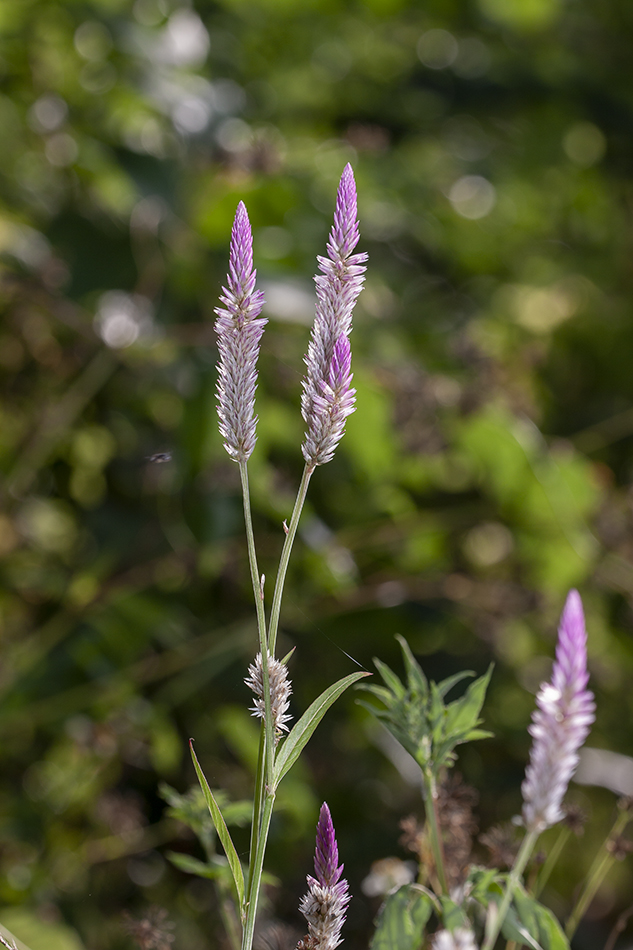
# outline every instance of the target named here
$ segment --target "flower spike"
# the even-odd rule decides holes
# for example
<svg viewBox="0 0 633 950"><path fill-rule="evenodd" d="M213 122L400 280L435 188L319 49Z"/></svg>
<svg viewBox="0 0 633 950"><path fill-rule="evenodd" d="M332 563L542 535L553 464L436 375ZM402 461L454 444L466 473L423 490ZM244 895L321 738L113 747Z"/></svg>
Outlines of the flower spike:
<svg viewBox="0 0 633 950"><path fill-rule="evenodd" d="M316 877L308 876L308 893L302 898L299 909L308 922L309 933L297 944L297 950L335 950L342 941L340 934L345 919L350 898L347 881L341 878L343 865L338 866L338 850L333 823L327 803L322 804L317 826L315 858L314 864Z"/></svg>
<svg viewBox="0 0 633 950"><path fill-rule="evenodd" d="M327 246L327 257L318 257L320 274L315 277L317 300L315 319L305 360L307 371L303 383L302 414L307 427L302 451L309 469L330 461L344 432L345 420L354 410L355 390L351 388L351 352L348 338L352 328L352 312L363 285L367 254L352 254L359 239L356 187L351 165L347 164L342 174L338 190L334 221Z"/></svg>
<svg viewBox="0 0 633 950"><path fill-rule="evenodd" d="M268 670L270 694L270 702L275 742L278 743L283 733L288 731L288 723L292 717L288 714L289 702L292 691L292 685L289 679L286 664L268 654ZM265 713L264 685L262 663L262 654L258 653L253 664L249 665L248 676L244 681L255 694L254 706L250 710L253 716L264 719Z"/></svg>
<svg viewBox="0 0 633 950"><path fill-rule="evenodd" d="M226 308L216 308L217 320L215 325L220 355L217 390L220 431L224 439L224 447L232 459L241 463L247 461L255 447L257 418L254 411L257 376L256 366L262 333L268 320L259 316L264 302L263 292L255 290L256 272L253 267L252 232L245 204L240 201L236 213L232 231L227 282L220 299Z"/></svg>
<svg viewBox="0 0 633 950"><path fill-rule="evenodd" d="M582 602L577 590L569 593L560 621L556 654L551 681L542 685L536 699L537 705L529 731L533 738L530 760L522 787L523 801L523 821L528 831L540 832L562 819L565 815L561 808L562 801L579 759L578 752L585 740L595 717L594 696L586 687L588 681L586 644L587 640Z"/></svg>

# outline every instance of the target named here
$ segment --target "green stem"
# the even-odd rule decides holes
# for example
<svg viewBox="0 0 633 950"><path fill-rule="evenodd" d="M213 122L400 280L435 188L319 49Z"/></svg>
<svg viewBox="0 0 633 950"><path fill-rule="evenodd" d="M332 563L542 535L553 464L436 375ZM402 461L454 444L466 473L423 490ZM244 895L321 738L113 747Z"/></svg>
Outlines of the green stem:
<svg viewBox="0 0 633 950"><path fill-rule="evenodd" d="M253 876L254 858L257 850L261 821L261 815L264 781L263 783L265 750L266 744L264 723L262 721L260 732L260 738L254 790L253 811L251 829L249 856L249 866L246 890L246 902L250 900Z"/></svg>
<svg viewBox="0 0 633 950"><path fill-rule="evenodd" d="M613 854L608 849L609 844L620 836L626 827L631 817L630 813L626 810L621 810L608 836L596 856L588 873L585 885L570 915L565 928L566 936L571 940L580 922L606 875L615 861Z"/></svg>
<svg viewBox="0 0 633 950"><path fill-rule="evenodd" d="M570 941L604 878L610 869L614 861L614 857L607 852L604 853L599 861L595 862L591 872L587 878L585 886L568 920L565 929L565 933Z"/></svg>
<svg viewBox="0 0 633 950"><path fill-rule="evenodd" d="M537 878L533 891L533 897L537 899L547 882L568 840L572 830L567 826L563 826L560 831L545 861Z"/></svg>
<svg viewBox="0 0 633 950"><path fill-rule="evenodd" d="M263 865L266 846L275 799L275 792L267 788L263 808L261 826L254 860L251 890L246 910L246 919L243 931L241 950L252 950L256 916L263 869Z"/></svg>
<svg viewBox="0 0 633 950"><path fill-rule="evenodd" d="M438 879L442 893L446 895L449 893L445 870L445 859L437 807L437 788L435 778L431 770L423 770L425 807L427 827Z"/></svg>
<svg viewBox="0 0 633 950"><path fill-rule="evenodd" d="M273 656L276 643L284 584L292 549L311 476L314 470L306 465L304 469L287 532L280 559L273 597L269 626L269 647Z"/></svg>
<svg viewBox="0 0 633 950"><path fill-rule="evenodd" d="M274 743L268 663L269 649L267 638L262 586L258 568L252 523L247 465L246 461L239 463L243 497L244 512L250 569L256 608L260 649L262 660L262 680L265 709L265 767L261 777L261 786L265 782L272 787L274 755Z"/></svg>
<svg viewBox="0 0 633 950"><path fill-rule="evenodd" d="M516 888L518 884L539 836L539 831L530 831L526 835L522 843L510 873L506 886L505 892L497 913L486 935L481 950L492 950L507 914Z"/></svg>

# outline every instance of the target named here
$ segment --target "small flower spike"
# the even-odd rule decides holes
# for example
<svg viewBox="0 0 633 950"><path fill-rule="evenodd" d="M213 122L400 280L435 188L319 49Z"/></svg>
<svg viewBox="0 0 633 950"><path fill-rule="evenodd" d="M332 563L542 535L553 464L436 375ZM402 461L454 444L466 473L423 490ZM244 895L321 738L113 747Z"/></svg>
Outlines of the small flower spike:
<svg viewBox="0 0 633 950"><path fill-rule="evenodd" d="M288 714L289 700L292 690L286 666L280 661L268 655L268 670L271 698L271 709L275 739L277 743L283 732L288 730L287 723L293 718ZM252 715L264 719L265 713L265 707L263 683L262 654L258 653L254 663L249 666L248 675L245 682L255 695L255 703L251 710Z"/></svg>
<svg viewBox="0 0 633 950"><path fill-rule="evenodd" d="M345 420L354 410L355 390L351 388L351 352L348 338L352 328L352 312L364 282L366 254L351 254L359 240L356 187L352 167L348 164L343 171L338 190L334 221L327 247L327 257L318 257L320 274L315 277L317 299L315 319L305 360L307 371L303 383L302 414L307 427L302 451L309 469L330 461L344 432Z"/></svg>
<svg viewBox="0 0 633 950"><path fill-rule="evenodd" d="M529 731L533 738L530 760L522 787L523 801L523 821L528 831L540 832L563 819L562 801L579 759L578 753L596 716L593 695L586 687L588 681L585 621L581 599L577 591L573 590L569 593L560 621L556 654L551 681L542 685L536 699L537 705Z"/></svg>
<svg viewBox="0 0 633 950"><path fill-rule="evenodd" d="M338 848L330 812L327 804L323 802L317 826L315 860L315 877L307 876L308 893L302 898L299 909L308 922L308 935L298 942L297 950L335 950L342 942L340 934L345 919L350 898L347 880L341 879L343 865L338 866Z"/></svg>
<svg viewBox="0 0 633 950"><path fill-rule="evenodd" d="M262 333L268 320L259 316L264 302L263 292L255 290L256 272L253 268L252 234L246 207L241 201L237 209L232 231L227 281L228 287L223 287L223 294L220 298L226 309L216 308L217 319L215 329L218 336L219 361L217 393L221 435L224 439L224 446L230 457L240 463L248 460L255 446L257 418L254 411L257 376L256 366Z"/></svg>

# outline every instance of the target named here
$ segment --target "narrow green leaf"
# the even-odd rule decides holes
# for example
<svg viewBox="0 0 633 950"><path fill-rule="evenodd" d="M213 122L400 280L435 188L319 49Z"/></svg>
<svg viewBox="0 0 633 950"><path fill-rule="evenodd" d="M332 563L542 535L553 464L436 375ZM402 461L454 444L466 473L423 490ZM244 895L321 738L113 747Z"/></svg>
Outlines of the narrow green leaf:
<svg viewBox="0 0 633 950"><path fill-rule="evenodd" d="M294 764L325 713L336 700L350 685L371 674L363 671L351 674L326 689L311 705L295 725L279 749L276 756L273 774L273 784L276 789L282 779Z"/></svg>
<svg viewBox="0 0 633 950"><path fill-rule="evenodd" d="M449 677L437 684L437 688L440 695L443 699L453 687L455 685L464 679L475 676L474 671L462 671Z"/></svg>
<svg viewBox="0 0 633 950"><path fill-rule="evenodd" d="M393 694L385 686L373 685L363 685L359 686L358 689L376 696L389 710L393 705Z"/></svg>
<svg viewBox="0 0 633 950"><path fill-rule="evenodd" d="M475 728L480 723L479 716L485 698L485 694L492 671L492 665L486 673L469 686L464 696L447 706L446 733L447 737L461 733L465 733Z"/></svg>
<svg viewBox="0 0 633 950"><path fill-rule="evenodd" d="M375 656L373 661L386 685L389 689L397 698L402 699L407 694L404 686L400 680L387 665L377 658Z"/></svg>
<svg viewBox="0 0 633 950"><path fill-rule="evenodd" d="M376 923L376 929L370 944L370 950L418 950L423 941L425 928L434 908L433 897L417 884L407 884L388 896L379 913Z"/></svg>
<svg viewBox="0 0 633 950"><path fill-rule="evenodd" d="M244 880L242 867L226 824L219 808L197 759L193 746L194 741L190 740L190 747L193 763L212 819L230 866L238 897L240 910L244 909Z"/></svg>
<svg viewBox="0 0 633 950"><path fill-rule="evenodd" d="M487 738L493 737L495 733L485 730L477 729L473 729L465 736L462 742L475 741Z"/></svg>
<svg viewBox="0 0 633 950"><path fill-rule="evenodd" d="M434 682L430 682L430 695L431 699L427 713L428 721L433 741L436 742L440 741L444 733L444 725L446 718L446 710L437 686Z"/></svg>
<svg viewBox="0 0 633 950"><path fill-rule="evenodd" d="M428 691L428 682L421 668L415 659L406 640L399 634L396 638L400 644L407 672L409 689L414 689L419 693L422 698L426 699Z"/></svg>
<svg viewBox="0 0 633 950"><path fill-rule="evenodd" d="M294 653L296 649L296 646L293 646L289 652L285 655L281 661L280 661L283 666L287 665L290 659Z"/></svg>

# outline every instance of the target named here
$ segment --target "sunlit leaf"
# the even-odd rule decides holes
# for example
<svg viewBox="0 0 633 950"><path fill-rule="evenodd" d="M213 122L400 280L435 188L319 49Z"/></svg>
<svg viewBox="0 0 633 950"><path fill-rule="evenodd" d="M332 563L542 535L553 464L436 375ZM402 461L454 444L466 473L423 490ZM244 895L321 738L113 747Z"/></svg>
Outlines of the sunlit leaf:
<svg viewBox="0 0 633 950"><path fill-rule="evenodd" d="M231 869L240 907L244 906L244 879L242 867L231 837L224 819L197 759L193 746L193 742L190 742L191 755L198 778L216 830L223 847Z"/></svg>
<svg viewBox="0 0 633 950"><path fill-rule="evenodd" d="M350 674L326 689L311 705L294 726L280 747L275 760L273 779L275 788L298 759L303 749L327 710L346 689L354 683L370 674L364 671Z"/></svg>

